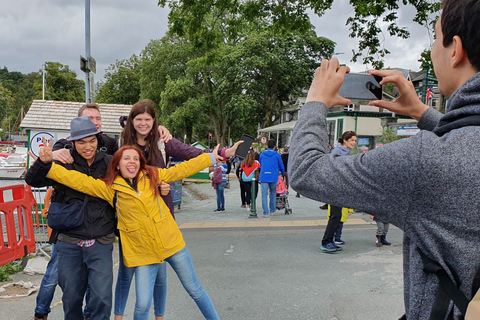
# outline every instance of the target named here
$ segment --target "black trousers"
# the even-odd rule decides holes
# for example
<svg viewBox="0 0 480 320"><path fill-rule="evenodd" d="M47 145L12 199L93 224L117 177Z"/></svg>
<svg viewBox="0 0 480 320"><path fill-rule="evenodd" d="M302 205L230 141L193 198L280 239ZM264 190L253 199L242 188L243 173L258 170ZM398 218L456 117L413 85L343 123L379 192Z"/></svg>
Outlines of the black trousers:
<svg viewBox="0 0 480 320"><path fill-rule="evenodd" d="M247 181L249 182L243 182L245 187L246 195L246 201L247 205L251 205L252 193L252 181ZM257 199L258 193L259 185L258 181L255 181L256 185L255 183L256 190L255 188L255 199Z"/></svg>
<svg viewBox="0 0 480 320"><path fill-rule="evenodd" d="M325 245L329 243L333 243L334 241L334 236L335 232L339 226L341 221L340 222L342 215L342 207L339 207L331 206L330 212L330 216L328 221L322 241L322 245Z"/></svg>
<svg viewBox="0 0 480 320"><path fill-rule="evenodd" d="M245 182L242 180L240 180L240 187L241 199L242 205L246 205L249 204L249 201L247 201L247 197L246 190Z"/></svg>

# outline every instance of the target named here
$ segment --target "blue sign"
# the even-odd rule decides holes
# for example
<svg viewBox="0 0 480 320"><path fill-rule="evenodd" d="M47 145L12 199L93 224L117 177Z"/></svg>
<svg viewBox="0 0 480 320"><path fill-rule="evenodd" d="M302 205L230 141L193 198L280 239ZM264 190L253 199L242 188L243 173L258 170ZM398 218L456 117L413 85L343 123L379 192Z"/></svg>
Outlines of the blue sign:
<svg viewBox="0 0 480 320"><path fill-rule="evenodd" d="M358 138L358 145L369 145L369 138Z"/></svg>

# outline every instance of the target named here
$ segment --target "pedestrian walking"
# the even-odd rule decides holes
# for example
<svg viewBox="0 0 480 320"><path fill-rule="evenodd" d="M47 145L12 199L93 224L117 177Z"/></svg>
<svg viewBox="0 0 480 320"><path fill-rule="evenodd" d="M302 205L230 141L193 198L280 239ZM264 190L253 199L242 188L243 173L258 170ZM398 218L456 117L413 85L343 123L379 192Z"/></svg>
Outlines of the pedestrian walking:
<svg viewBox="0 0 480 320"><path fill-rule="evenodd" d="M338 244L342 244L346 243L341 238L343 223L341 222L342 216L342 207L331 205L329 207L329 214L328 221L321 244L321 251L327 253L333 253L343 250ZM339 139L336 147L331 152L332 155L342 156L349 155L352 148L354 148L357 142L357 134L353 131L345 131ZM335 241L335 234L337 234L338 241Z"/></svg>
<svg viewBox="0 0 480 320"><path fill-rule="evenodd" d="M260 167L260 175L259 179L261 183L262 191L262 199L263 217L266 218L277 213L276 208L276 193L279 171L283 176L285 172L283 164L280 154L273 149L277 146L275 140L272 139L268 141L268 149L261 153L259 159Z"/></svg>
<svg viewBox="0 0 480 320"><path fill-rule="evenodd" d="M225 161L221 161L221 163L214 165L213 177L212 184L216 191L217 203L217 208L213 212L225 211L225 197L224 193L227 180L227 173L228 169L227 165Z"/></svg>
<svg viewBox="0 0 480 320"><path fill-rule="evenodd" d="M255 177L256 171L260 169L260 164L256 159L255 161L255 156L253 150L250 150L241 165L242 177L245 187L246 195L247 211L251 210L252 197L257 198L258 192L258 179L254 179ZM252 195L252 183L255 182L255 193L256 194Z"/></svg>
<svg viewBox="0 0 480 320"><path fill-rule="evenodd" d="M386 240L386 236L388 232L390 223L377 218L371 215L370 214L370 219L374 220L375 221L377 225L376 240L376 247L380 247L384 245L391 245L391 243Z"/></svg>

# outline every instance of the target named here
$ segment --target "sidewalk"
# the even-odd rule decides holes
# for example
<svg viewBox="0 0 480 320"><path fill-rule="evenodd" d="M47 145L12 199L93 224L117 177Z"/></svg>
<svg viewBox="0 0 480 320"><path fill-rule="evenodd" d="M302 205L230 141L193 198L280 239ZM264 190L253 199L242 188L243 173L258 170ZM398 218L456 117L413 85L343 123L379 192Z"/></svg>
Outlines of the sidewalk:
<svg viewBox="0 0 480 320"><path fill-rule="evenodd" d="M185 182L183 188L183 202L180 209L175 208L175 214L177 222L181 229L194 228L223 228L256 227L307 227L326 226L327 222L327 210L322 210L318 207L324 204L307 198L302 196L299 198L295 197L296 193L292 188L289 191L288 201L293 214L285 215L285 209L280 209L277 214L266 219L263 216L261 193L260 189L256 202L257 218L250 218L250 212L245 208L241 208L240 185L235 175L231 174L230 179L231 189L225 189L225 211L221 212L213 212L216 207L216 195L211 183L195 183ZM375 225L368 215L363 213L356 212L347 220L346 225ZM201 196L204 200L199 200L193 196L193 194Z"/></svg>

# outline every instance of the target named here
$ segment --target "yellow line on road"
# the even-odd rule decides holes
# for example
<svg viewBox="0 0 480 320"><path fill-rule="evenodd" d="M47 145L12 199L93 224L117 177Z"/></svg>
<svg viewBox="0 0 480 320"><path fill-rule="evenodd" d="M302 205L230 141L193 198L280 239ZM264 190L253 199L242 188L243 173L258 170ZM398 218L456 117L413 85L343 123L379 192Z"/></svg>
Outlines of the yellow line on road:
<svg viewBox="0 0 480 320"><path fill-rule="evenodd" d="M267 220L258 220L253 220L244 221L226 222L194 222L184 223L180 225L180 229L205 228L230 228L253 227L291 227L314 226L326 226L327 220L323 219L317 220L295 220L283 221L273 220L275 221ZM369 223L362 219L349 219L345 224L352 225L368 225Z"/></svg>

